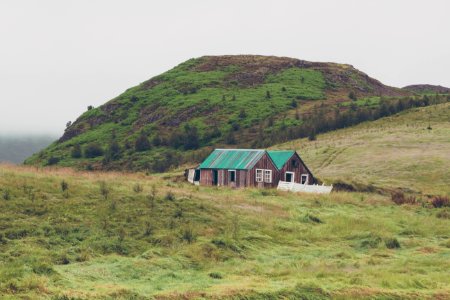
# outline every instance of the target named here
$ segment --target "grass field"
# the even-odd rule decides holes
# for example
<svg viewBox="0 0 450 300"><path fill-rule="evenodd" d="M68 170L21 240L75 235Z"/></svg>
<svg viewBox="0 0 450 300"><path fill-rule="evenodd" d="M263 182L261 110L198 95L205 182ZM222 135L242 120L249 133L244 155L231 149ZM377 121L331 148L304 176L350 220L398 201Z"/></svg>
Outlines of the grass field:
<svg viewBox="0 0 450 300"><path fill-rule="evenodd" d="M450 103L429 107L412 109L399 114L372 122L366 122L354 127L319 135L316 141L309 141L305 139L289 142L275 148L293 148L297 150L316 176L327 182L341 181L372 186L388 190L401 189L407 192L429 195L450 195Z"/></svg>
<svg viewBox="0 0 450 300"><path fill-rule="evenodd" d="M325 196L287 193L270 190L195 187L184 182L181 169L158 175L90 172L77 172L73 170L0 165L0 299L218 299L350 299L450 299L450 207L434 208L429 202L429 195L450 195L450 103L436 106L416 109L391 117L322 135L315 141L299 140L279 146L279 148L296 148L316 176L327 182L342 182L358 187L369 187L385 193L335 192ZM415 195L419 201L413 205L395 205L388 192L396 189Z"/></svg>
<svg viewBox="0 0 450 300"><path fill-rule="evenodd" d="M297 195L268 190L237 190L196 187L177 181L177 173L158 176L132 175L117 173L79 173L69 170L40 169L2 165L0 169L0 298L5 299L90 299L97 298L138 299L213 298L258 299L297 298L312 299L339 298L416 298L445 299L450 297L450 218L449 208L434 209L427 206L395 205L386 197L375 194L338 192L327 196ZM68 187L63 193L61 181L67 182Z"/></svg>

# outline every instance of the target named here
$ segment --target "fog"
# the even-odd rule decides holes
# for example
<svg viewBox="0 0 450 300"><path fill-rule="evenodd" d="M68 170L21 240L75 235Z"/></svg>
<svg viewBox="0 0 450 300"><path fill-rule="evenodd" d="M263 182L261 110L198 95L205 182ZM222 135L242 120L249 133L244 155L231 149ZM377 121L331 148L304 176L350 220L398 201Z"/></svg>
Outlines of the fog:
<svg viewBox="0 0 450 300"><path fill-rule="evenodd" d="M347 1L263 1L259 0L227 1L119 1L103 0L79 1L43 0L39 1L1 0L0 8L0 134L61 134L67 121L73 121L90 105L98 106L130 87L161 73L190 58L205 55L238 54L254 54L286 56L315 61L330 61L350 64L387 84L399 87L417 83L426 83L450 86L450 34L449 1L402 1Z"/></svg>

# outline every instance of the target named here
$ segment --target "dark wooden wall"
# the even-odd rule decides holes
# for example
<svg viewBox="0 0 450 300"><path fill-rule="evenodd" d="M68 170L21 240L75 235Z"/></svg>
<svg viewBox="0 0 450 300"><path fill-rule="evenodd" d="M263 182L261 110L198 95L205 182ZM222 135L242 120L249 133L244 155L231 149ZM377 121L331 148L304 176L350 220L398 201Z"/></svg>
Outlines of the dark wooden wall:
<svg viewBox="0 0 450 300"><path fill-rule="evenodd" d="M315 183L315 180L311 172L307 169L305 165L297 153L294 153L293 155L287 162L280 171L279 174L279 179L277 180L281 180L284 181L286 172L292 172L295 174L294 177L294 182L299 183L301 182L301 175L307 174L308 176L308 180L307 184L311 184ZM295 163L296 167L294 167L293 161L297 162Z"/></svg>
<svg viewBox="0 0 450 300"><path fill-rule="evenodd" d="M247 187L247 176L248 170L236 170L236 175L235 182L230 182L230 175L229 170L217 170L218 174L218 181L217 186L243 187ZM213 169L201 169L200 180L200 185L213 186Z"/></svg>
<svg viewBox="0 0 450 300"><path fill-rule="evenodd" d="M243 187L249 187L272 188L277 187L279 181L281 180L285 181L285 172L294 172L294 182L300 183L302 174L309 174L307 184L312 184L316 181L311 173L307 168L297 153L295 153L287 162L281 170L278 170L266 152L251 170L236 170L236 178L235 182L229 182L230 178L229 170L217 170L218 174L218 186ZM272 170L272 182L270 183L261 182L261 183L256 182L256 169L268 169ZM212 186L213 180L213 169L201 169L200 180L200 185ZM295 167L292 161L296 162ZM264 179L264 171L263 173L263 181Z"/></svg>
<svg viewBox="0 0 450 300"><path fill-rule="evenodd" d="M248 171L247 178L248 186L257 187L275 187L278 185L279 177L278 172L279 172L274 164L270 158L269 158L267 153L266 152L261 158L249 172ZM267 169L272 170L272 182L270 183L260 182L256 182L256 169ZM263 181L264 179L264 171L263 173Z"/></svg>

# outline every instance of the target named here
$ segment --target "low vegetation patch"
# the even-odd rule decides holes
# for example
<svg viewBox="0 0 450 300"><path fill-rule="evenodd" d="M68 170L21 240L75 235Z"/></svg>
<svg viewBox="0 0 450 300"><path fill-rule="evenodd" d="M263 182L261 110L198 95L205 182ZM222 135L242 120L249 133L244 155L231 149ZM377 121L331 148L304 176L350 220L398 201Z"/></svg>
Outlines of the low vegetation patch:
<svg viewBox="0 0 450 300"><path fill-rule="evenodd" d="M167 298L182 297L188 299L206 298L265 299L302 299L351 298L367 289L371 298L393 297L408 298L411 293L420 298L450 296L449 262L441 258L449 255L450 220L446 215L448 207L436 209L417 205L413 207L396 205L387 197L376 193L336 192L329 195L314 195L272 192L269 196L257 189L227 189L200 187L170 180L170 174L160 176L140 174L102 173L85 173L66 170L0 166L0 188L10 190L10 200L0 199L0 298L19 298L30 299L67 297L71 298L126 299ZM69 191L69 198L65 197L63 190Z"/></svg>

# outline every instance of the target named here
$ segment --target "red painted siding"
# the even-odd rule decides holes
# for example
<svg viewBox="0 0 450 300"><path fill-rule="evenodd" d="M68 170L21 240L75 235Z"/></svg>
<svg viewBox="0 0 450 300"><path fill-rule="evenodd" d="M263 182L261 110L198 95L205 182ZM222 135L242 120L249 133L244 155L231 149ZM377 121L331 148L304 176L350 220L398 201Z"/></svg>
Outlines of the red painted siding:
<svg viewBox="0 0 450 300"><path fill-rule="evenodd" d="M235 182L230 182L230 174L229 170L217 170L218 174L218 179L217 186L242 187L252 187L269 188L267 187L275 188L280 180L284 181L286 172L294 172L294 182L300 183L301 179L301 175L308 175L308 179L307 184L312 184L316 182L312 174L307 168L297 153L294 153L292 157L288 160L281 170L278 170L270 158L266 152L251 170L236 170ZM213 185L213 169L201 169L200 174L200 185L211 186ZM263 172L263 182L256 182L256 169L268 170L272 170L272 183L265 182L264 171Z"/></svg>

